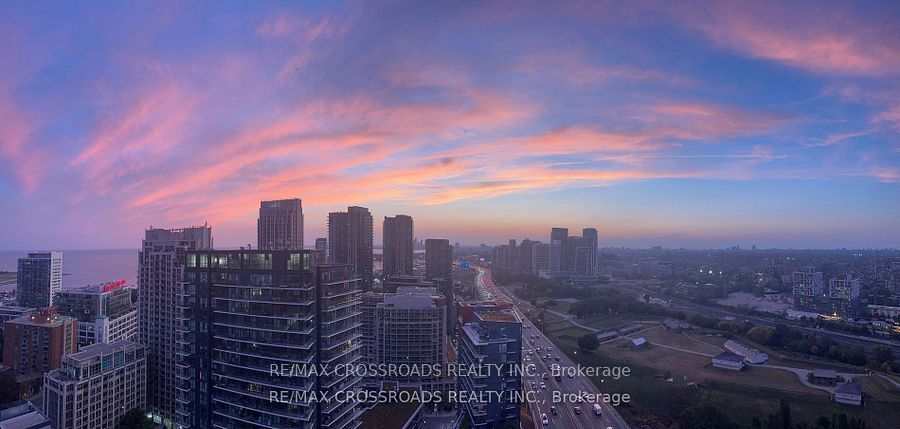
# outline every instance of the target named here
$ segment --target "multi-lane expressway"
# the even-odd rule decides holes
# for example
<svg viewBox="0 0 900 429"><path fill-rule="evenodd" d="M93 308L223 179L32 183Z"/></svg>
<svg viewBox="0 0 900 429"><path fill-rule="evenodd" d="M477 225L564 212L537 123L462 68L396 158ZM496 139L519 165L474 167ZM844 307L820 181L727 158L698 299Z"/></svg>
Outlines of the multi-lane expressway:
<svg viewBox="0 0 900 429"><path fill-rule="evenodd" d="M579 402L578 395L582 393L593 395L599 394L597 387L586 377L579 375L563 376L558 380L552 376L551 365L559 365L564 368L575 368L575 363L563 353L516 308L515 310L523 321L523 365L534 365L534 369L523 377L523 389L536 391L535 400L528 403L536 426L550 429L577 428L581 429L606 428L624 429L629 427L610 404L600 401L601 415L596 415L593 410L594 402ZM509 297L494 284L488 269L477 266L478 273L476 279L477 294L483 300L506 301L518 306L523 304ZM545 426L542 421L545 414L548 421ZM575 408L580 408L580 414ZM542 377L546 372L547 378Z"/></svg>

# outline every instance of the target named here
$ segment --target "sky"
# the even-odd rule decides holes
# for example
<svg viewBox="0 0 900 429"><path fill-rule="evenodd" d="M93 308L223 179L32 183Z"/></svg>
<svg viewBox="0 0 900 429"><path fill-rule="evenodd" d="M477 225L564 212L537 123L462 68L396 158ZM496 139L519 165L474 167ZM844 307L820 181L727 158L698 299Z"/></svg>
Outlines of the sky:
<svg viewBox="0 0 900 429"><path fill-rule="evenodd" d="M465 244L498 244L510 238L548 240L551 226L598 228L601 245L644 247L900 247L900 2L628 2L514 1L243 2L1 2L0 18L0 249L138 248L145 228L210 224L218 247L254 243L259 200L298 197L303 200L307 244L325 233L327 214L353 204L369 207L375 218L375 241L379 243L382 217L403 213L413 216L418 238L443 237Z"/></svg>

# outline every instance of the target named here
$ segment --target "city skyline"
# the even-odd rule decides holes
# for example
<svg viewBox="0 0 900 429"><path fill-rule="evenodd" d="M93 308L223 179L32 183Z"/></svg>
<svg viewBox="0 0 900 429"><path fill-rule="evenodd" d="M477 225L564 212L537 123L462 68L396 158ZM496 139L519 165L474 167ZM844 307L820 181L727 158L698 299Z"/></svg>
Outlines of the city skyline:
<svg viewBox="0 0 900 429"><path fill-rule="evenodd" d="M132 248L146 228L211 224L222 249L255 243L259 200L303 198L305 243L327 235L327 213L352 205L368 207L376 219L404 212L415 218L417 238L445 238L468 245L503 243L510 238L547 241L550 226L597 227L600 245L637 247L884 248L900 244L900 78L898 4L716 3L616 5L573 2L442 4L340 2L242 5L221 3L81 5L58 4L48 9L8 3L0 6L0 57L18 59L0 64L0 229L2 250ZM380 243L381 225L376 221L373 234Z"/></svg>

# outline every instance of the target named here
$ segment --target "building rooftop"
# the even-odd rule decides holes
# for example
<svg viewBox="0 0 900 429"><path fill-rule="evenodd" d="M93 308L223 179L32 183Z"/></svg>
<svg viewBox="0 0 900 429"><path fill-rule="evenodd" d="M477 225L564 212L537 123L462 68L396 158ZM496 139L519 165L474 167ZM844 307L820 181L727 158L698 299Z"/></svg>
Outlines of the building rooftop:
<svg viewBox="0 0 900 429"><path fill-rule="evenodd" d="M418 409L422 406L422 402L390 402L388 403L381 403L370 409L363 412L360 417L361 424L359 428L366 429L403 428L416 413Z"/></svg>
<svg viewBox="0 0 900 429"><path fill-rule="evenodd" d="M813 376L817 378L837 378L837 376L836 371L832 370L824 369L814 369L813 372Z"/></svg>
<svg viewBox="0 0 900 429"><path fill-rule="evenodd" d="M65 316L60 316L55 314L51 316L47 316L33 313L34 314L26 315L9 321L6 323L12 323L22 325L48 327L53 327L62 325L66 321L74 321L73 317Z"/></svg>
<svg viewBox="0 0 900 429"><path fill-rule="evenodd" d="M841 385L836 389L836 393L852 395L861 395L862 393L861 389L857 384L850 382Z"/></svg>
<svg viewBox="0 0 900 429"><path fill-rule="evenodd" d="M438 292L436 287L416 286L398 286L396 292L398 294L412 294L416 293L421 294L437 294Z"/></svg>
<svg viewBox="0 0 900 429"><path fill-rule="evenodd" d="M28 429L50 427L49 420L44 416L36 411L30 412L4 421L0 421L0 429Z"/></svg>
<svg viewBox="0 0 900 429"><path fill-rule="evenodd" d="M731 352L726 351L719 354L712 359L717 360L735 362L743 362L744 357Z"/></svg>
<svg viewBox="0 0 900 429"><path fill-rule="evenodd" d="M479 313L479 317L484 321L507 322L520 322L519 318L518 318L514 312L510 311L485 311Z"/></svg>
<svg viewBox="0 0 900 429"><path fill-rule="evenodd" d="M82 348L82 350L73 354L67 355L66 358L81 361L90 359L97 356L109 354L123 349L127 349L129 345L136 347L138 347L138 344L127 340L122 340L111 343L96 343Z"/></svg>
<svg viewBox="0 0 900 429"><path fill-rule="evenodd" d="M21 429L50 428L49 420L37 411L31 403L20 400L11 403L5 404L0 408L0 429Z"/></svg>
<svg viewBox="0 0 900 429"><path fill-rule="evenodd" d="M435 300L433 296L429 294L385 294L384 301L382 305L387 307L411 309L418 308L436 308Z"/></svg>

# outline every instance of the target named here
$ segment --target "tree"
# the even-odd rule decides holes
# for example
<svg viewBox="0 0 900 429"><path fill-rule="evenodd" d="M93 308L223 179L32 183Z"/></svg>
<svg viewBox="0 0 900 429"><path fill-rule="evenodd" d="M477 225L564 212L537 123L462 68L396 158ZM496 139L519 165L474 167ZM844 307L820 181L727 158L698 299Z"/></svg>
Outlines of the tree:
<svg viewBox="0 0 900 429"><path fill-rule="evenodd" d="M709 403L702 403L687 409L681 416L679 420L679 426L683 428L702 429L737 429L738 425L734 422L718 407Z"/></svg>
<svg viewBox="0 0 900 429"><path fill-rule="evenodd" d="M792 420L790 409L790 406L787 400L781 397L780 402L780 418L781 424L783 429L793 429Z"/></svg>
<svg viewBox="0 0 900 429"><path fill-rule="evenodd" d="M889 345L880 344L873 347L870 353L869 362L870 367L875 368L881 368L885 362L890 366L890 364L894 359L894 355L893 350Z"/></svg>
<svg viewBox="0 0 900 429"><path fill-rule="evenodd" d="M747 337L758 344L767 345L770 343L773 335L773 329L766 327L758 326L750 329L747 333Z"/></svg>
<svg viewBox="0 0 900 429"><path fill-rule="evenodd" d="M118 429L153 429L155 426L152 420L146 416L142 410L136 408L127 412L123 417L118 426Z"/></svg>
<svg viewBox="0 0 900 429"><path fill-rule="evenodd" d="M586 334L579 338L578 343L579 347L583 350L590 351L596 350L599 346L599 341L594 334Z"/></svg>

